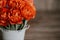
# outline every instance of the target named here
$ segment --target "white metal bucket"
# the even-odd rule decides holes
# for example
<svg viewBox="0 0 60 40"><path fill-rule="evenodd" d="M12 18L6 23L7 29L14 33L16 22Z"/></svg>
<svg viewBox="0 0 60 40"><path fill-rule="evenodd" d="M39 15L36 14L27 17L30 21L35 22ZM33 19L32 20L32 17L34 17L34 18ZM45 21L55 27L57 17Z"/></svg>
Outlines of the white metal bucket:
<svg viewBox="0 0 60 40"><path fill-rule="evenodd" d="M26 29L24 29L17 31L18 30L13 31L15 30L11 31L13 30L4 30L2 31L3 35L3 40L24 40L25 33Z"/></svg>
<svg viewBox="0 0 60 40"><path fill-rule="evenodd" d="M3 40L24 40L25 33L28 28L29 30L30 25L26 25L27 21L26 20L24 28L21 30L16 31L18 30L4 30L0 28L1 32L2 30L3 36Z"/></svg>

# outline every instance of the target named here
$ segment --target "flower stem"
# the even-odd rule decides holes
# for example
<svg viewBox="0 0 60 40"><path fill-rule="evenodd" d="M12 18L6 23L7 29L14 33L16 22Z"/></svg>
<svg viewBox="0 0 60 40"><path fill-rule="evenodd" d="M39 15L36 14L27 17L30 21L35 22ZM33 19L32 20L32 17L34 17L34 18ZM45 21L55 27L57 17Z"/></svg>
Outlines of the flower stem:
<svg viewBox="0 0 60 40"><path fill-rule="evenodd" d="M24 29L27 24L28 20L25 20Z"/></svg>
<svg viewBox="0 0 60 40"><path fill-rule="evenodd" d="M9 31L10 29L10 24L9 26Z"/></svg>
<svg viewBox="0 0 60 40"><path fill-rule="evenodd" d="M16 31L18 29L18 25L16 23Z"/></svg>

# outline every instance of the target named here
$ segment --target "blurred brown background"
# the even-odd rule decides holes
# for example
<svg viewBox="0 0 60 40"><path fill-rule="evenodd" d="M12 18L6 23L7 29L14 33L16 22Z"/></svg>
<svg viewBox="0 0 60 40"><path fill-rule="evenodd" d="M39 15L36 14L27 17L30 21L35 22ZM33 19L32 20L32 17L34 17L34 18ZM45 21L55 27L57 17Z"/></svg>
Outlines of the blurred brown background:
<svg viewBox="0 0 60 40"><path fill-rule="evenodd" d="M29 28L31 29L27 30L25 38L25 40L60 40L60 0L34 0L36 8L37 8L37 11L36 18L30 22L31 27Z"/></svg>
<svg viewBox="0 0 60 40"><path fill-rule="evenodd" d="M30 29L29 29L26 31L25 40L60 40L60 0L34 0L35 5L37 10L36 18L30 21L29 24L31 25ZM0 40L1 38L1 33L0 35Z"/></svg>

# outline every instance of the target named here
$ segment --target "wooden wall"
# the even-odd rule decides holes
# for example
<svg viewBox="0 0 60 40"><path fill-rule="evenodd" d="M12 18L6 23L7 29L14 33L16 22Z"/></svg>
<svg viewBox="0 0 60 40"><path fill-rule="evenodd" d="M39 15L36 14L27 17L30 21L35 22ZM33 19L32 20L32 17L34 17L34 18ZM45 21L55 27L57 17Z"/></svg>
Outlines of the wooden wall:
<svg viewBox="0 0 60 40"><path fill-rule="evenodd" d="M57 11L46 11L48 12L44 11L46 12L43 11L39 11L37 14L36 18L32 21L30 22L31 26L29 30L27 30L25 38L25 40L60 40L60 14L59 10Z"/></svg>
<svg viewBox="0 0 60 40"><path fill-rule="evenodd" d="M60 9L60 0L34 0L35 5L38 11L39 10L53 10Z"/></svg>

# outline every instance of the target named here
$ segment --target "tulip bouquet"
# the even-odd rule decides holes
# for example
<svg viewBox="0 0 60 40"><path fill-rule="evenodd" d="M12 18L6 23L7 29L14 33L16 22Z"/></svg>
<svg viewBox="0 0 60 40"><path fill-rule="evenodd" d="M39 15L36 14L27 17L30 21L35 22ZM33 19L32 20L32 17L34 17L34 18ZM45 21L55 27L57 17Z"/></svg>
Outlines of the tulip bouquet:
<svg viewBox="0 0 60 40"><path fill-rule="evenodd" d="M24 28L27 24L27 22L35 17L36 11L35 7L33 3L33 0L0 0L0 28L8 30L20 30Z"/></svg>

